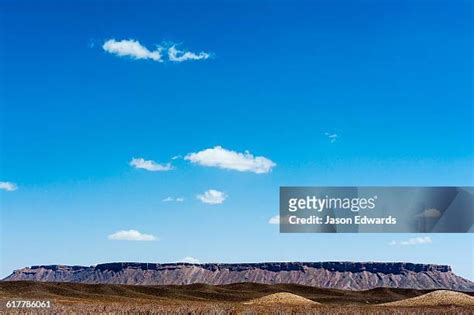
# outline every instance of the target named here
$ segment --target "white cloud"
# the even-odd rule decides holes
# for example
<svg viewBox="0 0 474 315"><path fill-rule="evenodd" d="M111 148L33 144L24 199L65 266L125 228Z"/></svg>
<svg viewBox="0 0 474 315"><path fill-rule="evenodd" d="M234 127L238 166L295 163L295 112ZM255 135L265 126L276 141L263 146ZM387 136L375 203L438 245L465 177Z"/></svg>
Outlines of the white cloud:
<svg viewBox="0 0 474 315"><path fill-rule="evenodd" d="M279 224L280 222L280 216L278 215L274 215L276 216L271 217L268 222L270 224Z"/></svg>
<svg viewBox="0 0 474 315"><path fill-rule="evenodd" d="M122 57L127 56L134 59L150 59L158 62L162 62L161 49L163 49L159 47L153 51L148 50L147 48L141 45L139 41L133 39L116 41L115 39L110 39L105 41L102 47L106 52L117 55Z"/></svg>
<svg viewBox="0 0 474 315"><path fill-rule="evenodd" d="M184 202L184 198L182 197L178 197L174 198L169 196L162 200L164 202Z"/></svg>
<svg viewBox="0 0 474 315"><path fill-rule="evenodd" d="M0 182L0 190L10 191L14 191L18 189L17 185L15 183L9 182Z"/></svg>
<svg viewBox="0 0 474 315"><path fill-rule="evenodd" d="M257 156L255 157L247 151L243 153L241 153L225 149L220 146L214 146L216 147L203 150L195 153L191 153L185 156L185 160L204 166L235 170L242 172L253 172L259 174L270 172L272 168L276 166L274 162L267 158L262 156Z"/></svg>
<svg viewBox="0 0 474 315"><path fill-rule="evenodd" d="M109 235L108 238L110 240L117 240L136 241L154 241L158 239L154 236L149 234L143 234L136 230L131 229L133 230L123 230Z"/></svg>
<svg viewBox="0 0 474 315"><path fill-rule="evenodd" d="M430 237L426 236L425 237L421 237L411 238L407 240L403 241L392 241L388 244L393 246L396 245L404 245L402 246L411 245L417 245L430 244L432 243L432 239Z"/></svg>
<svg viewBox="0 0 474 315"><path fill-rule="evenodd" d="M227 197L228 196L224 193L213 189L209 189L211 190L208 190L202 194L197 195L197 198L203 202L203 203L212 204L222 204Z"/></svg>
<svg viewBox="0 0 474 315"><path fill-rule="evenodd" d="M129 57L133 59L150 59L159 62L163 62L164 60L162 53L163 50L167 50L167 56L169 61L176 62L182 62L190 60L204 60L210 58L212 54L205 52L196 53L189 51L180 50L176 48L176 44L170 43L167 45L162 46L158 45L155 50L151 50L144 46L137 40L132 39L124 40L109 39L105 41L102 47L106 52L122 57Z"/></svg>
<svg viewBox="0 0 474 315"><path fill-rule="evenodd" d="M160 164L152 160L145 160L142 158L132 158L132 159L129 164L134 167L138 169L144 169L150 171L169 171L173 169L173 167L170 163L164 164Z"/></svg>
<svg viewBox="0 0 474 315"><path fill-rule="evenodd" d="M330 133L326 132L325 135L329 140L332 143L336 142L338 137L338 135L334 133Z"/></svg>
<svg viewBox="0 0 474 315"><path fill-rule="evenodd" d="M197 259L193 257L188 256L186 257L185 257L178 261L179 262L181 262L193 264L200 264L200 261Z"/></svg>
<svg viewBox="0 0 474 315"><path fill-rule="evenodd" d="M168 57L170 61L177 62L181 62L189 60L204 60L209 58L211 54L204 52L195 53L188 51L177 50L176 45L174 45L168 48Z"/></svg>
<svg viewBox="0 0 474 315"><path fill-rule="evenodd" d="M440 217L442 213L437 209L432 208L428 209L425 209L424 211L417 215L417 217L430 218L438 218Z"/></svg>

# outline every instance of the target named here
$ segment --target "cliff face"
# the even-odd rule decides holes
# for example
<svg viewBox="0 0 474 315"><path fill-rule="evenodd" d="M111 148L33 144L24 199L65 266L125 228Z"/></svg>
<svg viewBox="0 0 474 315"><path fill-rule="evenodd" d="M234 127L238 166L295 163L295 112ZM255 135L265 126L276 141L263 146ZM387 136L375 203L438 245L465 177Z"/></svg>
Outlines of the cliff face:
<svg viewBox="0 0 474 315"><path fill-rule="evenodd" d="M277 263L202 264L175 263L169 264L143 263L110 263L87 267L83 266L65 266L61 265L35 266L14 271L5 281L17 281L22 280L56 282L98 283L145 285L179 285L197 283L217 285L244 282L251 282L268 284L287 283L305 285L326 288L333 288L355 290L365 290L380 287L424 289L445 289L465 291L474 291L474 283L454 274L449 266L441 265L401 263L388 263L320 262L297 262Z"/></svg>

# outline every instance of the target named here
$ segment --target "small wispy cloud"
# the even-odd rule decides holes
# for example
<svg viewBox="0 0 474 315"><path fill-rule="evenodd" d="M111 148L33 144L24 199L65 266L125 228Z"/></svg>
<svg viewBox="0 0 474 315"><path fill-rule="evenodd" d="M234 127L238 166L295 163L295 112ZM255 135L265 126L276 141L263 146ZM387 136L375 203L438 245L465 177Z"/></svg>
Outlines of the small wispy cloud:
<svg viewBox="0 0 474 315"><path fill-rule="evenodd" d="M161 52L162 48L159 47L155 50L151 51L144 46L137 40L130 39L128 40L120 40L110 39L105 41L102 47L104 51L122 57L129 57L133 59L150 59L158 62L162 62L162 57Z"/></svg>
<svg viewBox="0 0 474 315"><path fill-rule="evenodd" d="M328 138L331 143L333 143L337 141L338 137L338 135L334 133L325 132L324 136L325 135Z"/></svg>
<svg viewBox="0 0 474 315"><path fill-rule="evenodd" d="M399 245L404 246L419 245L430 244L432 243L432 239L430 237L426 236L424 237L419 237L411 238L407 240L400 241L396 241L394 240L389 243L389 245L394 246Z"/></svg>
<svg viewBox="0 0 474 315"><path fill-rule="evenodd" d="M227 195L223 192L217 190L211 189L210 189L205 192L196 196L201 202L214 205L217 204L222 204L227 197Z"/></svg>
<svg viewBox="0 0 474 315"><path fill-rule="evenodd" d="M187 263L192 264L200 264L200 260L197 259L193 257L192 257L189 256L185 257L178 261L179 262Z"/></svg>
<svg viewBox="0 0 474 315"><path fill-rule="evenodd" d="M138 169L144 169L150 171L156 172L157 171L169 171L174 169L172 165L170 163L162 164L156 162L152 160L146 160L142 158L131 158L133 159L129 162L130 166L132 166Z"/></svg>
<svg viewBox="0 0 474 315"><path fill-rule="evenodd" d="M210 54L205 52L193 53L194 52L180 50L176 48L176 45L174 45L168 48L168 57L170 61L177 62L181 62L191 60L204 60L209 58Z"/></svg>
<svg viewBox="0 0 474 315"><path fill-rule="evenodd" d="M144 60L149 59L158 62L169 61L177 63L188 61L204 60L212 57L210 53L202 51L198 53L178 49L177 44L171 43L160 45L156 45L155 49L151 50L141 44L138 40L130 39L121 40L109 39L102 44L103 51L121 57L128 57L134 59L139 59ZM166 51L166 58L161 52Z"/></svg>
<svg viewBox="0 0 474 315"><path fill-rule="evenodd" d="M250 152L246 151L243 153L228 150L220 146L216 146L214 147L186 155L184 159L196 164L209 167L217 167L217 168L234 170L242 172L252 172L258 174L269 173L276 164L268 158L261 156L253 156Z"/></svg>
<svg viewBox="0 0 474 315"><path fill-rule="evenodd" d="M276 216L271 217L268 221L269 224L280 224L280 216L278 215L274 215Z"/></svg>
<svg viewBox="0 0 474 315"><path fill-rule="evenodd" d="M144 234L136 230L131 229L133 230L125 230L119 231L109 235L108 238L110 240L116 240L135 241L154 241L158 240L156 237L150 234Z"/></svg>
<svg viewBox="0 0 474 315"><path fill-rule="evenodd" d="M9 192L17 190L18 188L16 184L11 182L1 181L0 184L0 190L11 191Z"/></svg>
<svg viewBox="0 0 474 315"><path fill-rule="evenodd" d="M440 210L433 208L429 208L431 209L425 209L424 211L417 215L417 217L427 218L431 218L432 219L441 217L442 214Z"/></svg>
<svg viewBox="0 0 474 315"><path fill-rule="evenodd" d="M170 196L165 198L161 201L166 202L184 202L184 198L182 197L177 197L175 198Z"/></svg>

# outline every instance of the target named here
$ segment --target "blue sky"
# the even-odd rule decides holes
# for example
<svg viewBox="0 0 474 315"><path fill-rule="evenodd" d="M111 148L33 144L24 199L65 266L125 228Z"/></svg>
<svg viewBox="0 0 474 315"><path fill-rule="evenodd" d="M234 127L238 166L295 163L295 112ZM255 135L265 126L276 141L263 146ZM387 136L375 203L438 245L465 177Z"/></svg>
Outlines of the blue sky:
<svg viewBox="0 0 474 315"><path fill-rule="evenodd" d="M458 274L474 279L473 234L431 235L431 244L389 246L390 241L402 242L418 236L409 234L311 235L278 234L278 226L267 223L278 211L278 186L371 185L473 185L474 156L472 94L472 4L468 1L435 2L369 1L271 2L240 1L216 2L128 2L76 3L8 1L0 3L1 42L0 49L0 180L18 185L15 191L0 190L1 224L1 277L14 269L35 264L91 264L114 261L140 261L169 262L192 256L202 262L225 262L295 260L403 261L450 264ZM206 167L207 160L192 161L185 156L218 146L243 155L224 152L227 158L250 163L244 172L228 166ZM154 241L120 241L107 239L111 234L132 229L159 239ZM173 166L167 171L150 171L129 165L133 157ZM198 60L171 61L168 54L170 47L204 57ZM196 197L211 189L222 192L221 203L209 204ZM148 50L137 55L117 56L117 51L126 52L133 39ZM254 157L263 157L276 165L256 164ZM113 39L118 47L104 50L104 43ZM162 200L168 198L184 198L182 202ZM255 173L260 165L268 172Z"/></svg>

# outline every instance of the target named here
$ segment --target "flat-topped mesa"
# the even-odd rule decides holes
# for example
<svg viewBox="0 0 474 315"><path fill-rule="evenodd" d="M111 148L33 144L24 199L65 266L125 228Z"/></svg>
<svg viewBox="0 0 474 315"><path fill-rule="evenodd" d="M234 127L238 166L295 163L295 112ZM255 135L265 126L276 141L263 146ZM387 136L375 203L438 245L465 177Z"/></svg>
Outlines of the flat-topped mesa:
<svg viewBox="0 0 474 315"><path fill-rule="evenodd" d="M241 271L257 269L274 272L287 271L303 271L307 268L324 269L329 271L348 272L354 273L366 271L367 272L377 273L396 274L406 272L425 272L429 271L438 272L452 272L451 267L447 265L424 264L420 264L397 262L392 263L370 262L285 262L251 263L233 263L235 264L219 263L193 264L187 263L163 263L165 264L152 263L118 262L116 263L107 263L89 267L79 266L49 265L33 266L29 269L35 269L42 268L56 271L61 270L69 270L76 271L91 268L95 270L120 272L125 269L158 270L170 270L177 269L188 266L196 266L205 270L214 271L222 270L226 269L230 271Z"/></svg>
<svg viewBox="0 0 474 315"><path fill-rule="evenodd" d="M222 263L192 264L188 263L167 263L163 264L153 263L118 262L101 264L94 266L41 265L16 270L4 280L9 281L19 281L23 280L34 281L119 284L142 285L181 285L199 283L214 285L223 285L232 283L249 282L267 284L296 284L316 287L355 290L366 290L379 287L423 289L444 289L464 291L474 291L474 283L454 274L448 265L419 264L396 262L391 263L375 262L275 262L253 263L236 263L232 264Z"/></svg>

